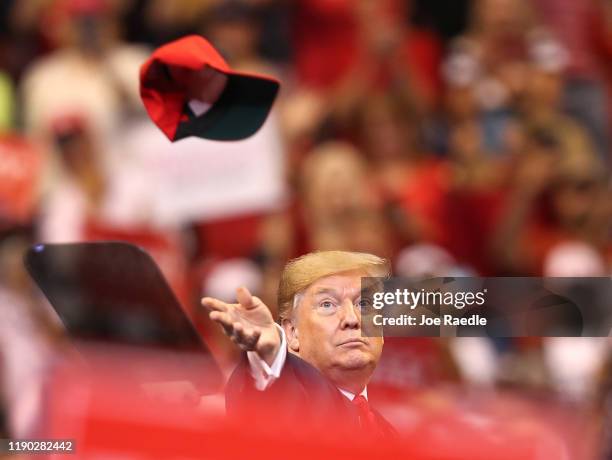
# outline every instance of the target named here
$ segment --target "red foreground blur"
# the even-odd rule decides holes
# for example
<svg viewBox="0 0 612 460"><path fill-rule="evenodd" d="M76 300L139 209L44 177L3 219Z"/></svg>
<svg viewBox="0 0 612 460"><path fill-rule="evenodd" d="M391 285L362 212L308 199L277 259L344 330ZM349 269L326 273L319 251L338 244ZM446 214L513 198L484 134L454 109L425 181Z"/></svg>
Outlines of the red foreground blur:
<svg viewBox="0 0 612 460"><path fill-rule="evenodd" d="M225 417L223 393L218 391L205 397L187 382L163 382L140 384L125 377L129 361L135 362L134 352L122 357L86 357L90 364L86 370L81 366L63 366L55 372L49 389L45 414L47 431L40 435L47 438L75 440L77 458L168 459L211 459L306 458L328 457L357 459L382 458L499 460L589 458L586 450L576 451L561 432L570 430L569 413L550 412L548 422L533 415L548 410L544 405L530 410L510 398L496 398L494 403L479 411L462 408L455 396L453 405L440 393L430 391L401 398L394 394L393 399L377 406L398 429L400 436L396 441L367 440L359 433L346 437L339 428L344 420L327 420L324 426L279 426L271 414L271 408L260 407L255 418L238 422ZM168 363L153 360L148 365L158 366L159 375ZM567 425L559 430L552 428L554 418L557 425ZM144 357L136 361L142 368ZM202 372L191 367L194 374ZM580 418L575 413L574 423Z"/></svg>

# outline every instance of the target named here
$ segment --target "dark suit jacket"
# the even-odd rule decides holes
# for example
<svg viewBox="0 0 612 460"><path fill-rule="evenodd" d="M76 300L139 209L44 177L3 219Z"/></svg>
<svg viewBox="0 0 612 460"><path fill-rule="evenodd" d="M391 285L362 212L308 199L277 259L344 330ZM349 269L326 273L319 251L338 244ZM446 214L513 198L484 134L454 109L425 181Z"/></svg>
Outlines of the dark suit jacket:
<svg viewBox="0 0 612 460"><path fill-rule="evenodd" d="M264 414L272 420L277 430L279 425L289 429L293 426L302 430L317 430L323 428L337 430L353 435L360 430L358 410L319 370L293 354L289 353L280 376L267 390L261 392L255 388L254 380L250 373L250 367L245 355L231 376L226 387L226 408L229 416L241 418L260 418ZM377 411L372 410L380 427L380 432L376 435L386 437L396 437L396 431Z"/></svg>

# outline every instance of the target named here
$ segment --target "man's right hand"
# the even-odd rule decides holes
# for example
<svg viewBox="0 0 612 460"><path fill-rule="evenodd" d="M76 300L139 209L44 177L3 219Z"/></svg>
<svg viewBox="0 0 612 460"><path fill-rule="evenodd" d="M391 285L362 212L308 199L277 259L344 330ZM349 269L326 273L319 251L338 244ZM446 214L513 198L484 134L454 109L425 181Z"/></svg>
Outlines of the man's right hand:
<svg viewBox="0 0 612 460"><path fill-rule="evenodd" d="M229 304L213 298L206 297L201 300L202 305L209 310L210 319L220 324L227 336L244 351L255 351L268 365L272 364L280 349L281 339L280 334L269 309L258 297L252 296L246 288L242 287L237 289L237 304Z"/></svg>

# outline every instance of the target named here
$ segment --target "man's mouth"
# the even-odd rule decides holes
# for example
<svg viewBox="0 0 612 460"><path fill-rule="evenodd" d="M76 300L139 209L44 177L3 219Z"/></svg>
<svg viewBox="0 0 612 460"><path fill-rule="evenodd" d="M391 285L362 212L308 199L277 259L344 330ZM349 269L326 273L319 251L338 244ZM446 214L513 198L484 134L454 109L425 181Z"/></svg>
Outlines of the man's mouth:
<svg viewBox="0 0 612 460"><path fill-rule="evenodd" d="M343 341L338 344L338 346L352 346L367 345L367 341L363 338L358 337L356 338L348 339Z"/></svg>

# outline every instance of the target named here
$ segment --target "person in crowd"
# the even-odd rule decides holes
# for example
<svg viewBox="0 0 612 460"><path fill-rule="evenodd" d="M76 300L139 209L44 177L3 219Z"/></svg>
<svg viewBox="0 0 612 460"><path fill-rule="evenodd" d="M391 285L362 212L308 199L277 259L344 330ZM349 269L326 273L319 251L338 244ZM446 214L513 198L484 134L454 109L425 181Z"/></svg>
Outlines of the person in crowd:
<svg viewBox="0 0 612 460"><path fill-rule="evenodd" d="M368 252L390 255L394 252L393 236L382 211L382 203L375 187L375 182L368 172L368 166L362 155L349 144L336 142L322 144L307 156L302 167L300 185L301 210L298 223L302 225L307 244L312 249L322 250L339 249Z"/></svg>
<svg viewBox="0 0 612 460"><path fill-rule="evenodd" d="M21 93L23 100L23 122L27 132L50 148L54 140L52 129L54 118L76 113L85 118L91 129L96 142L105 150L116 130L129 115L142 110L138 93L138 70L141 63L146 59L147 51L145 47L123 43L120 39L120 30L117 13L112 2L105 0L86 1L72 0L58 0L53 3L47 19L54 26L49 28L58 47L54 51L33 61L25 73L21 82Z"/></svg>
<svg viewBox="0 0 612 460"><path fill-rule="evenodd" d="M590 0L580 2L549 0L532 0L532 3L542 22L553 31L568 52L568 62L563 71L564 83L562 91L562 105L564 110L585 128L601 160L610 165L610 94L609 75L606 75L606 66L612 55L612 41L607 30L609 26L606 20L608 6L606 1Z"/></svg>
<svg viewBox="0 0 612 460"><path fill-rule="evenodd" d="M533 39L526 74L526 81L519 106L520 112L528 128L547 131L560 143L560 152L567 161L597 161L596 154L592 140L582 126L564 113L562 109L562 100L564 84L563 73L567 60L567 52L553 39L545 35L536 36Z"/></svg>
<svg viewBox="0 0 612 460"><path fill-rule="evenodd" d="M258 19L256 7L246 2L233 0L228 2L222 2L208 9L204 15L202 27L202 32L216 47L235 70L253 73L278 76L278 70L261 55L259 48L262 33Z"/></svg>
<svg viewBox="0 0 612 460"><path fill-rule="evenodd" d="M506 199L506 205L493 239L499 270L503 272L528 274L535 276L542 274L545 260L550 251L559 244L575 241L583 242L596 249L605 259L609 258L610 245L609 234L610 216L608 176L593 155L584 155L584 151L568 152L558 136L568 135L556 129L552 131L532 130L528 135L525 153L517 160L513 176L513 185Z"/></svg>
<svg viewBox="0 0 612 460"><path fill-rule="evenodd" d="M101 218L100 211L106 198L108 183L101 162L100 153L93 137L91 129L82 118L75 116L56 119L53 128L58 154L55 158L58 172L44 193L38 225L40 239L47 242L58 242L77 241L85 239L87 224L93 219Z"/></svg>

